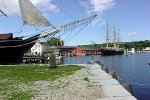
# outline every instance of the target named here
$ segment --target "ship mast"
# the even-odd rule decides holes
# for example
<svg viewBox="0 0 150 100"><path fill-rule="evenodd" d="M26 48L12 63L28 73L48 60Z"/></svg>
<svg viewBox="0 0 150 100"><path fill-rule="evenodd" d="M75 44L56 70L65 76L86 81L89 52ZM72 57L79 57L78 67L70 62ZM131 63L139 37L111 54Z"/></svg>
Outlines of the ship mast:
<svg viewBox="0 0 150 100"><path fill-rule="evenodd" d="M109 40L110 42L109 36L109 32L108 23L107 21L106 33L106 48L110 47L109 46Z"/></svg>
<svg viewBox="0 0 150 100"><path fill-rule="evenodd" d="M116 28L114 23L114 31L113 38L114 48L116 48L116 38L117 40L116 33Z"/></svg>
<svg viewBox="0 0 150 100"><path fill-rule="evenodd" d="M118 28L118 33L117 36L118 34L117 39L118 48L119 48L120 44L120 30Z"/></svg>

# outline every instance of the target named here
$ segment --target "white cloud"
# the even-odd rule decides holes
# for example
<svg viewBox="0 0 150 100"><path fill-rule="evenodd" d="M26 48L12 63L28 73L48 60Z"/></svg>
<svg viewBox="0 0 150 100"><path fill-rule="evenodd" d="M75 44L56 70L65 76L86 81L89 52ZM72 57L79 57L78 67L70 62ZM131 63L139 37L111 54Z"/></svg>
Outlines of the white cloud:
<svg viewBox="0 0 150 100"><path fill-rule="evenodd" d="M20 15L20 11L19 7L18 0L0 0L0 8L4 10L4 12L5 12L10 15L13 15L13 13L16 13L14 14ZM35 6L39 6L37 7L41 9L39 10L42 10L42 12L46 10L54 12L59 12L59 8L55 5L52 3L51 4L51 0L30 0ZM5 8L1 6L3 6L7 7ZM11 10L9 11L7 10L7 9ZM12 13L10 11L11 11L14 12Z"/></svg>
<svg viewBox="0 0 150 100"><path fill-rule="evenodd" d="M93 6L94 12L103 12L105 10L109 9L113 7L115 3L114 4L114 0L90 0L90 1Z"/></svg>
<svg viewBox="0 0 150 100"><path fill-rule="evenodd" d="M90 11L90 13L93 12L100 14L104 13L102 12L108 9L113 8L114 4L115 6L115 1L113 0L79 0L81 4L85 7L87 12L89 13Z"/></svg>
<svg viewBox="0 0 150 100"><path fill-rule="evenodd" d="M34 5L38 6L44 10L49 10L53 12L59 12L60 10L56 5L51 2L53 0L30 0Z"/></svg>
<svg viewBox="0 0 150 100"><path fill-rule="evenodd" d="M128 36L135 36L139 33L137 32L130 32L129 31Z"/></svg>
<svg viewBox="0 0 150 100"><path fill-rule="evenodd" d="M79 1L81 4L82 5L85 7L86 11L88 14L95 13L99 16L97 19L97 21L96 19L94 24L101 23L103 23L102 16L103 12L106 10L113 8L115 4L115 0L79 0Z"/></svg>

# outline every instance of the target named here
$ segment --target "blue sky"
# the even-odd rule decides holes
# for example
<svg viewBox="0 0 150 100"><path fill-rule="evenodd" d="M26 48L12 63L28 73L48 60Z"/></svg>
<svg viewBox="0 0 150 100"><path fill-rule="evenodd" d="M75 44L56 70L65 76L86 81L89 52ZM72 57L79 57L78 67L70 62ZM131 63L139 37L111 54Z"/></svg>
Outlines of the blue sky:
<svg viewBox="0 0 150 100"><path fill-rule="evenodd" d="M150 40L150 13L149 9L150 9L149 3L150 5L150 0L31 0L35 6L37 6L41 13L55 26L56 26L67 23L74 20L75 19L81 19L84 17L92 15L94 11L94 13L98 14L98 16L92 24L87 27L78 34L73 38L71 39L78 31L79 29L72 32L68 32L64 34L61 38L61 39L65 41L65 45L73 46L85 44L92 44L91 40L92 41L96 43L104 43L105 41L106 27L106 23L108 20L110 27L110 34L112 34L113 28L113 24L115 23L118 29L119 28L120 29L121 39L122 42L131 41ZM15 15L5 9L4 9L10 17L0 17L0 32L3 33L15 32L20 28L22 24L22 20ZM0 4L5 4L5 6L16 14L20 16L20 13L18 5L17 0L0 0ZM21 33L16 33L13 35L18 36L29 35L35 33L35 28L25 25L23 28L23 32ZM49 27L45 29L48 29L52 27ZM59 34L55 35L59 37ZM67 38L68 36L69 34L69 38Z"/></svg>

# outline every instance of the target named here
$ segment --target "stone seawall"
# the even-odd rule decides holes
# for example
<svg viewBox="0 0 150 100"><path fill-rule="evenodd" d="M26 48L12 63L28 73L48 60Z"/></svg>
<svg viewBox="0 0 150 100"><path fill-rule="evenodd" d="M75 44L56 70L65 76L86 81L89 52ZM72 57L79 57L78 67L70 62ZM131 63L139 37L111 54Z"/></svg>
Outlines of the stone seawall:
<svg viewBox="0 0 150 100"><path fill-rule="evenodd" d="M102 66L96 63L92 63L94 64L87 64L87 66L86 66L89 76L88 76L90 83L90 85L94 86L98 86L100 90L101 91L102 91L103 95L104 96L98 99L99 100L138 100L128 92L116 79L112 78L112 75L107 73L106 74L107 69L106 71L102 70Z"/></svg>

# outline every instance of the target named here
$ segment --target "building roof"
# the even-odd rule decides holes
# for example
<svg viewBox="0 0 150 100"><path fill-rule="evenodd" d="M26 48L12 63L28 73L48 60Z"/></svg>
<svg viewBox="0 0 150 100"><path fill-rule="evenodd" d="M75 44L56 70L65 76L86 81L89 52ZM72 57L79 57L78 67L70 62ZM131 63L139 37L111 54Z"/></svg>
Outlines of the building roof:
<svg viewBox="0 0 150 100"><path fill-rule="evenodd" d="M12 39L13 38L12 33L7 33L3 34L0 34L0 39Z"/></svg>
<svg viewBox="0 0 150 100"><path fill-rule="evenodd" d="M62 49L73 49L77 47L74 46L59 46L55 48Z"/></svg>
<svg viewBox="0 0 150 100"><path fill-rule="evenodd" d="M97 48L92 48L80 47L76 47L82 50L97 50Z"/></svg>

